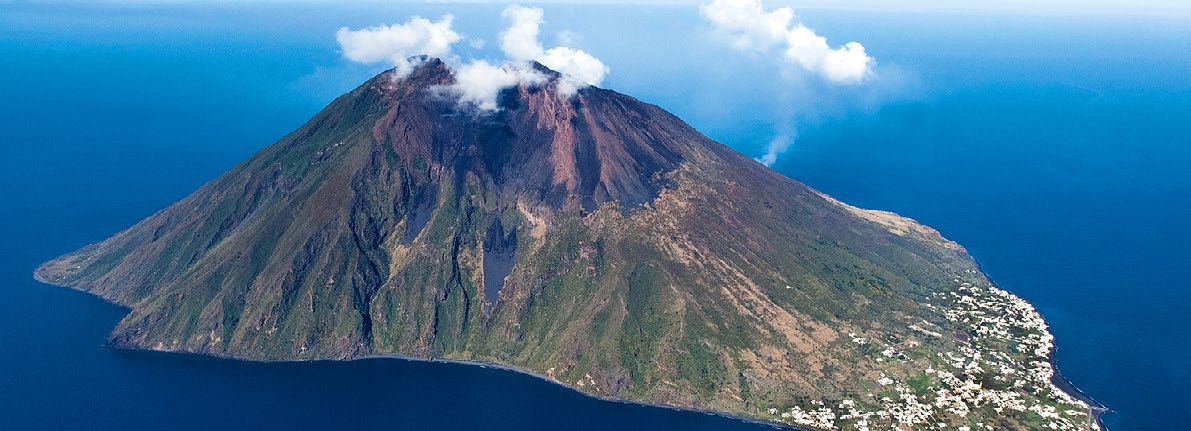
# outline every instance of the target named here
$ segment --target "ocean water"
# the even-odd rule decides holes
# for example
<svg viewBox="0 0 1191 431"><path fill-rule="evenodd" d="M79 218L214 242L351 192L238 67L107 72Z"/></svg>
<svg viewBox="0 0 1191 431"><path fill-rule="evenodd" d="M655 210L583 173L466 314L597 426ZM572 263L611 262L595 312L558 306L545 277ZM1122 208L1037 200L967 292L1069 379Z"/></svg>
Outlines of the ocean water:
<svg viewBox="0 0 1191 431"><path fill-rule="evenodd" d="M546 36L571 28L581 46L603 59L613 69L606 86L666 107L716 139L755 156L776 133L797 136L774 168L855 205L890 210L916 218L966 246L998 284L1038 305L1057 336L1059 369L1076 385L1113 411L1103 418L1112 431L1175 429L1191 420L1185 357L1191 357L1191 251L1191 89L1191 19L1172 18L800 11L801 17L833 41L860 39L879 62L879 85L843 90L783 82L764 57L742 57L713 43L691 7L608 7L548 6ZM338 426L455 429L755 429L763 426L705 414L600 401L528 376L472 366L395 360L266 364L114 351L101 344L125 310L79 292L38 284L29 276L38 263L109 235L168 205L302 123L332 98L381 70L339 59L333 31L452 11L465 34L490 39L475 55L491 57L500 6L386 5L346 8L311 5L283 9L277 6L41 5L0 4L0 354L0 429L289 428L322 429Z"/></svg>
<svg viewBox="0 0 1191 431"><path fill-rule="evenodd" d="M1191 94L1191 26L1167 21L1056 23L1052 20L995 27L1022 31L1015 36L1003 36L988 57L964 59L986 53L980 51L919 61L923 71L939 70L937 88L922 100L891 103L872 113L850 115L803 131L798 148L777 165L777 169L854 205L890 210L917 219L965 246L997 284L1033 302L1052 326L1059 370L1079 388L1113 411L1103 417L1110 430L1184 429L1191 420L1191 378L1185 358L1191 357L1191 249Z"/></svg>

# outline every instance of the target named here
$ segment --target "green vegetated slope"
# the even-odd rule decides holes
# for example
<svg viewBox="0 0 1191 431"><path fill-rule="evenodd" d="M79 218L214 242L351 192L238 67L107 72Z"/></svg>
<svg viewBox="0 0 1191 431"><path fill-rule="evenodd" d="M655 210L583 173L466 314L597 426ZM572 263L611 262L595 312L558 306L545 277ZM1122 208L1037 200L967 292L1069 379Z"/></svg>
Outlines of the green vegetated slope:
<svg viewBox="0 0 1191 431"><path fill-rule="evenodd" d="M493 362L527 370L599 396L770 417L770 408L805 404L806 400L875 399L882 372L921 379L922 361L964 342L966 331L928 302L957 282L988 283L962 248L906 218L846 206L712 141L657 107L608 90L586 87L570 98L557 95L554 82L505 90L498 112L482 112L457 104L448 92L453 72L435 59L401 80L384 73L334 101L308 123L179 202L104 241L46 263L36 272L40 280L85 290L132 309L110 336L112 346L267 360L346 358L383 354ZM861 337L917 341L901 361L874 361L880 348L854 341ZM945 336L923 339L910 325L925 326Z"/></svg>

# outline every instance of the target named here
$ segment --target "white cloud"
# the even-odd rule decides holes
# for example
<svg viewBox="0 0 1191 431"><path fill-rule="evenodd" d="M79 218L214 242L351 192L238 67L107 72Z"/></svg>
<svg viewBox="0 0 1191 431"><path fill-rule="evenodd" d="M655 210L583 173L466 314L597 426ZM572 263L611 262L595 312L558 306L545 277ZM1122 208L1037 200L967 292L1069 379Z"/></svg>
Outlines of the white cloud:
<svg viewBox="0 0 1191 431"><path fill-rule="evenodd" d="M503 10L501 16L509 22L509 26L500 36L500 46L509 61L499 66L480 59L465 63L452 53L452 45L466 38L452 30L453 17L447 14L435 22L419 17L414 17L405 23L388 26L378 26L357 30L342 28L335 34L344 56L351 61L363 63L377 63L386 62L394 66L398 78L406 76L421 63L420 55L442 58L454 66L456 83L435 90L457 96L461 103L474 105L482 110L498 110L497 98L502 89L522 84L534 86L543 84L549 80L546 75L529 67L529 62L536 61L563 74L556 82L556 89L561 96L569 97L587 85L600 85L609 69L598 59L584 51L563 46L544 48L539 40L544 14L543 9L523 7L514 5ZM467 39L473 48L479 49L484 45L481 39ZM562 39L572 40L577 36L564 30Z"/></svg>
<svg viewBox="0 0 1191 431"><path fill-rule="evenodd" d="M376 63L387 62L396 68L397 77L403 77L413 70L421 61L410 57L422 55L433 57L447 57L451 52L451 45L463 39L461 35L452 30L453 15L445 15L435 22L416 16L404 23L387 26L383 25L354 30L344 27L337 31L336 38L345 57L352 61L363 63Z"/></svg>
<svg viewBox="0 0 1191 431"><path fill-rule="evenodd" d="M536 61L571 78L559 83L559 92L568 97L580 88L587 85L599 86L609 71L607 67L599 60L585 51L562 46L545 49L539 41L540 27L543 22L544 14L542 9L515 5L507 7L501 14L511 25L501 36L501 47L510 60L518 62Z"/></svg>
<svg viewBox="0 0 1191 431"><path fill-rule="evenodd" d="M544 13L542 9L512 5L501 11L501 16L511 24L501 35L501 48L510 60L525 62L536 60L545 50L538 41L540 26L543 21Z"/></svg>
<svg viewBox="0 0 1191 431"><path fill-rule="evenodd" d="M482 60L478 60L459 67L455 72L456 83L446 88L447 91L456 95L461 103L470 103L483 110L498 110L497 99L503 89L521 84L530 85L540 85L548 79L544 74L530 68L511 64L496 66Z"/></svg>
<svg viewBox="0 0 1191 431"><path fill-rule="evenodd" d="M700 6L701 15L717 30L729 36L735 48L743 50L753 50L764 53L773 53L775 46L781 49L780 56L787 62L820 75L832 82L844 84L854 84L862 82L872 75L873 59L869 57L860 43L850 42L834 49L829 46L826 39L801 23L795 23L796 14L788 6L767 11L760 0L713 0Z"/></svg>
<svg viewBox="0 0 1191 431"><path fill-rule="evenodd" d="M564 74L558 83L558 92L565 97L569 97L573 95L580 89L589 85L600 85L609 69L599 60L583 51L564 47L555 47L546 51L538 60L543 65Z"/></svg>
<svg viewBox="0 0 1191 431"><path fill-rule="evenodd" d="M753 52L773 61L778 67L775 71L784 77L771 92L775 100L774 119L777 135L764 147L764 154L755 160L770 167L794 145L794 122L804 121L831 110L832 103L838 103L841 99L869 93L878 87L873 85L857 86L853 84L869 83L875 75L875 62L859 42L849 42L833 48L826 39L799 21L793 9L786 7L767 9L760 0L711 0L700 5L700 13L716 32L725 37L733 49ZM805 79L818 76L822 79ZM803 103L793 104L794 99Z"/></svg>

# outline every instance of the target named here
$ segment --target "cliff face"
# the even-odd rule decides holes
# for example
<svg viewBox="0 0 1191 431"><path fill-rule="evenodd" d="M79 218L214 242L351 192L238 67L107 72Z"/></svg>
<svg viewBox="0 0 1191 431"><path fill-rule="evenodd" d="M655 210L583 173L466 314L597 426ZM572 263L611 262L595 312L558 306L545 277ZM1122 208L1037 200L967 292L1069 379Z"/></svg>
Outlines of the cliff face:
<svg viewBox="0 0 1191 431"><path fill-rule="evenodd" d="M989 284L963 249L927 228L893 214L852 208L774 172L705 137L663 109L608 90L589 87L566 99L553 90L556 82L504 91L499 112L479 113L461 107L437 90L454 79L450 68L433 59L401 81L383 73L333 102L305 125L177 203L106 240L44 264L35 274L41 281L83 289L132 309L109 338L116 347L188 352L252 359L341 359L380 354L495 362L529 370L595 395L763 417L810 400L855 399L863 405L880 406L875 381L887 375L917 376L941 353L971 342L967 328L949 318L936 299L962 283ZM899 346L900 359L881 360L880 343ZM1006 415L1003 424L1026 423Z"/></svg>

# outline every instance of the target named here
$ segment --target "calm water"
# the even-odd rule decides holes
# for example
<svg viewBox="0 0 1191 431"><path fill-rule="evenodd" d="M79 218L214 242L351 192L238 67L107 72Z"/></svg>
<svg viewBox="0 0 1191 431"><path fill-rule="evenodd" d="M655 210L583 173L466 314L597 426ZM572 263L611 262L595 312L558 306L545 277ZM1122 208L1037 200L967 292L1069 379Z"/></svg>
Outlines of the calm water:
<svg viewBox="0 0 1191 431"><path fill-rule="evenodd" d="M852 203L914 216L968 247L998 283L1038 304L1058 337L1060 369L1077 385L1117 412L1105 417L1112 430L1172 429L1191 420L1185 359L1191 354L1190 252L1191 232L1191 27L1186 20L877 14L801 11L826 36L861 40L882 66L882 87L869 94L804 90L772 103L764 61L729 62L699 34L697 16L687 8L622 9L561 7L547 8L549 22L570 26L614 70L607 85L670 109L713 137L755 155L783 119L797 124L797 145L774 168ZM436 15L448 6L378 6L352 10L247 8L27 6L0 4L0 326L0 429L284 427L382 426L400 428L756 429L760 426L708 415L598 401L537 379L503 371L456 365L379 360L344 363L260 364L110 351L101 344L124 310L80 293L38 284L29 275L39 262L105 237L164 207L295 127L328 101L378 70L346 64L335 50L333 30L404 19L409 13ZM455 13L465 33L491 38L497 6ZM619 40L618 24L660 43L644 46ZM799 114L783 114L778 104L799 106Z"/></svg>

